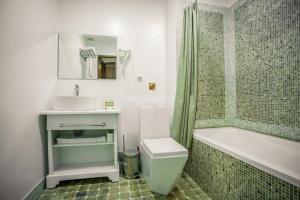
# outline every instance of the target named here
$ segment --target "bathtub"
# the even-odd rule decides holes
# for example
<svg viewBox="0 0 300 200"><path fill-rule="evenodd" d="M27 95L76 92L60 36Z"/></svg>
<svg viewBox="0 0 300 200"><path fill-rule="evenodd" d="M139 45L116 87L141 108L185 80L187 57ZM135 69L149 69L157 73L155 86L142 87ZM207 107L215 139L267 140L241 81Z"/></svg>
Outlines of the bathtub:
<svg viewBox="0 0 300 200"><path fill-rule="evenodd" d="M251 131L230 127L223 127L220 128L195 129L193 137L197 140L234 157L283 180L300 188L300 142L297 142L279 138Z"/></svg>

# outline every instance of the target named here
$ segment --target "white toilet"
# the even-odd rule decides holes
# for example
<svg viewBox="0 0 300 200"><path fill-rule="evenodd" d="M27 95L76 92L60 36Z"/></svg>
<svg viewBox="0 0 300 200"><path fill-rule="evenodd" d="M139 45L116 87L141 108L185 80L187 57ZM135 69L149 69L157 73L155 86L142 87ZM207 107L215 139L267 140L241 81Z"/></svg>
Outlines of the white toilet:
<svg viewBox="0 0 300 200"><path fill-rule="evenodd" d="M166 195L172 190L182 173L188 157L188 150L174 140L170 136L168 111L167 107L158 106L140 107L140 120L139 124L140 132L140 148L141 154L142 174L150 190L154 192Z"/></svg>

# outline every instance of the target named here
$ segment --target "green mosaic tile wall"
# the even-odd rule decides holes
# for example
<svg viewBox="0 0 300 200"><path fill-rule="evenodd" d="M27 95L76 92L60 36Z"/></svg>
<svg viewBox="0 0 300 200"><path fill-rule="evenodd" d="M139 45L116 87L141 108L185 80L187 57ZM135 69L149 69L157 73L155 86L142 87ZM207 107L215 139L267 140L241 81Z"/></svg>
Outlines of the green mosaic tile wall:
<svg viewBox="0 0 300 200"><path fill-rule="evenodd" d="M224 52L224 44L223 21L223 14L216 12L201 10L199 12L199 46L198 85L198 98L197 105L196 120L220 119L224 119L225 115L225 97Z"/></svg>
<svg viewBox="0 0 300 200"><path fill-rule="evenodd" d="M186 169L188 173L211 198L216 200L220 199L225 200L233 200L237 199L250 200L262 200L266 199L275 200L300 200L300 188L290 184L256 168L246 163L205 144L195 139L193 143L191 155L187 164Z"/></svg>
<svg viewBox="0 0 300 200"><path fill-rule="evenodd" d="M281 133L273 129L267 130L267 133L291 139L299 139L299 133L296 135L300 127L300 29L300 0L288 0L284 1L272 0L265 1L257 0L248 0L234 6L235 22L236 52L236 83L237 119L251 122L295 128L292 134ZM254 126L255 131L260 131L260 128Z"/></svg>

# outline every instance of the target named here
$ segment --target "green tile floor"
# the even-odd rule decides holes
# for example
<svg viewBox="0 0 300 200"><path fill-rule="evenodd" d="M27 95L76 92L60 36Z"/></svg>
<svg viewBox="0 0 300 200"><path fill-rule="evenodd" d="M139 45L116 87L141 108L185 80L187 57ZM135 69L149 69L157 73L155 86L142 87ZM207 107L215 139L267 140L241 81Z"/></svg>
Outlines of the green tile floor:
<svg viewBox="0 0 300 200"><path fill-rule="evenodd" d="M150 192L143 178L136 179L130 180L121 178L119 183L112 183L106 178L99 178L78 180L68 181L61 182L56 188L52 189L46 189L41 195L39 199L42 200L58 200L65 199L88 200L147 200L183 200L187 199L194 200L210 200L209 196L195 183L191 177L189 177L185 172L182 177L170 194L166 196Z"/></svg>

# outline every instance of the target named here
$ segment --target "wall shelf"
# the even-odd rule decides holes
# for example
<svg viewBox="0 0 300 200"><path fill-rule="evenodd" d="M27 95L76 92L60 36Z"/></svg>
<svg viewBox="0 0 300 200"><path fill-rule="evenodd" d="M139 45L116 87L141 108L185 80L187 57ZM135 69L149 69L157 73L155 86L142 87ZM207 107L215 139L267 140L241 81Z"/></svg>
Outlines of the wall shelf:
<svg viewBox="0 0 300 200"><path fill-rule="evenodd" d="M53 176L62 175L72 175L88 173L100 172L104 170L109 170L114 169L114 165L113 161L111 162L98 162L88 163L70 164L60 165L56 168L54 174L53 172Z"/></svg>

